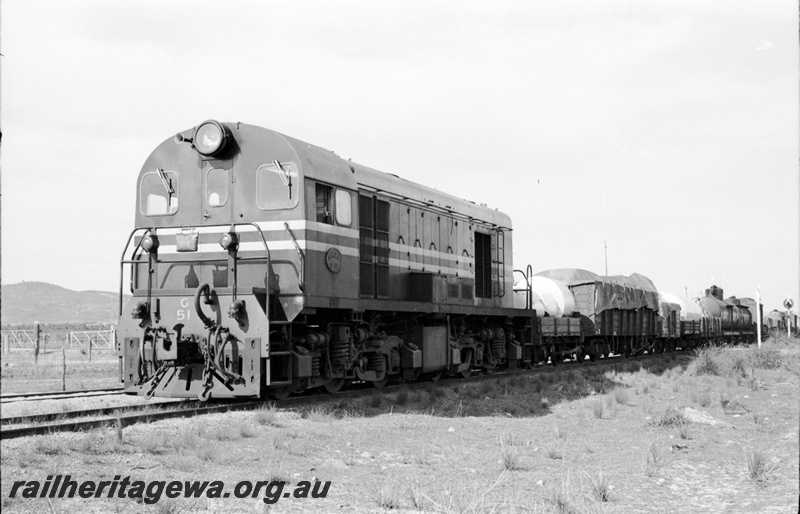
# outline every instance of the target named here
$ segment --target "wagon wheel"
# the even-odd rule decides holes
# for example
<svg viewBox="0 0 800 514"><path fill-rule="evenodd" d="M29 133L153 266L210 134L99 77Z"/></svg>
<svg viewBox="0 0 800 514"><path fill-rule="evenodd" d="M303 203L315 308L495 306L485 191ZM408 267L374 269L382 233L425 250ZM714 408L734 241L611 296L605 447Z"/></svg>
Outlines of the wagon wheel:
<svg viewBox="0 0 800 514"><path fill-rule="evenodd" d="M272 391L268 392L268 396L276 400L285 400L290 396L291 392L287 389L280 389Z"/></svg>
<svg viewBox="0 0 800 514"><path fill-rule="evenodd" d="M334 394L340 391L344 384L344 378L340 378L338 379L334 379L327 383L322 386L325 391L331 394Z"/></svg>

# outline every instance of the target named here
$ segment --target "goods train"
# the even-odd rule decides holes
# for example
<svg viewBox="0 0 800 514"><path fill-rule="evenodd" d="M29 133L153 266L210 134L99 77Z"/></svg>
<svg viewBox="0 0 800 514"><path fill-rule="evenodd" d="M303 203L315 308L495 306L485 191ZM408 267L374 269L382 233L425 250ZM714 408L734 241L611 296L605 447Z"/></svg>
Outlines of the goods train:
<svg viewBox="0 0 800 514"><path fill-rule="evenodd" d="M161 143L146 160L137 180L135 223L120 260L120 319L117 336L121 380L127 392L140 395L195 398L284 397L316 386L333 393L352 381L383 386L388 380L407 381L518 367L619 354L655 353L724 338L749 338L754 333L750 302L723 299L717 287L698 303L659 294L651 281L642 275L603 277L581 270L553 270L533 275L529 265L515 287L511 219L500 212L341 158L330 151L257 126L208 120ZM132 295L125 309L122 294L126 282Z"/></svg>

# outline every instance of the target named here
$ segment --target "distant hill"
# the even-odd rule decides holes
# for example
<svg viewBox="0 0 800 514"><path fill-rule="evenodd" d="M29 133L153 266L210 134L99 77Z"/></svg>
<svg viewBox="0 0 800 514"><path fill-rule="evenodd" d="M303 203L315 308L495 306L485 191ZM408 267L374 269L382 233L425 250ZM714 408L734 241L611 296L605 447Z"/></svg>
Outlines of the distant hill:
<svg viewBox="0 0 800 514"><path fill-rule="evenodd" d="M2 323L4 327L11 325L27 325L37 321L42 324L67 323L116 323L118 315L118 294L113 292L93 291L75 291L51 284L40 282L23 282L16 284L2 285Z"/></svg>

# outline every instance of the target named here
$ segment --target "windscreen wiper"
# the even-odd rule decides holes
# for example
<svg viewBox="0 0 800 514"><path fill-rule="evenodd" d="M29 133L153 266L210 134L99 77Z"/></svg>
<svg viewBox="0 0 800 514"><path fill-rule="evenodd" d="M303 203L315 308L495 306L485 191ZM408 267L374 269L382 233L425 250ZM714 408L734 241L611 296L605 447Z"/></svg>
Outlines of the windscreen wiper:
<svg viewBox="0 0 800 514"><path fill-rule="evenodd" d="M174 190L171 183L171 180L168 179L164 170L160 168L155 168L161 180L162 184L170 197L174 194Z"/></svg>

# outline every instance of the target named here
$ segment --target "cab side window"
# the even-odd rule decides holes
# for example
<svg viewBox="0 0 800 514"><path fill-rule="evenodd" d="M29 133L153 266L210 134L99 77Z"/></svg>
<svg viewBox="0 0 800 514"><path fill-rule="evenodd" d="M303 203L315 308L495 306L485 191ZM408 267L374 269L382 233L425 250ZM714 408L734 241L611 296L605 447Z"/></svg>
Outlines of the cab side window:
<svg viewBox="0 0 800 514"><path fill-rule="evenodd" d="M333 225L333 221L332 206L331 202L332 198L332 187L322 184L317 183L315 191L316 201L316 221L324 224Z"/></svg>
<svg viewBox="0 0 800 514"><path fill-rule="evenodd" d="M352 223L352 217L351 194L347 191L341 189L337 189L335 195L335 210L336 224L349 227Z"/></svg>

